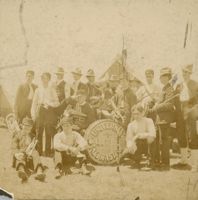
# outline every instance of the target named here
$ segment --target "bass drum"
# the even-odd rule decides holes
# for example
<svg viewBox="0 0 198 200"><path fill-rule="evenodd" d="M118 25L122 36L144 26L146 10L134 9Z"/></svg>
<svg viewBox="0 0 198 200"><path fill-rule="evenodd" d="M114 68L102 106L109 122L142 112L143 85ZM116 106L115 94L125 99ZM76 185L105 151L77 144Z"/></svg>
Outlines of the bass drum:
<svg viewBox="0 0 198 200"><path fill-rule="evenodd" d="M98 120L91 124L88 128L85 133L85 139L87 140L88 144L88 153L91 159L98 164L105 165L109 165L114 164L118 160L118 156L122 153L126 145L125 141L126 135L125 131L121 125L109 119L101 119L103 120Z"/></svg>

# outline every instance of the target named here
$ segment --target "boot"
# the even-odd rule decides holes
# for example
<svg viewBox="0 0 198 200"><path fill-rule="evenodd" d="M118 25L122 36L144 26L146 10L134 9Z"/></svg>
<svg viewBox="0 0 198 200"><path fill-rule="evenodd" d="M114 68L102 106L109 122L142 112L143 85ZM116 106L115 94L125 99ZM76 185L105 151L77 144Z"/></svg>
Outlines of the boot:
<svg viewBox="0 0 198 200"><path fill-rule="evenodd" d="M25 167L23 164L19 164L17 168L18 168L18 177L20 178L22 183L29 181L28 180L28 176L26 172Z"/></svg>
<svg viewBox="0 0 198 200"><path fill-rule="evenodd" d="M43 182L45 181L46 175L44 172L44 169L42 165L40 163L37 167L35 179L36 180Z"/></svg>
<svg viewBox="0 0 198 200"><path fill-rule="evenodd" d="M195 149L191 150L191 165L192 167L191 172L198 172L198 149L193 150Z"/></svg>
<svg viewBox="0 0 198 200"><path fill-rule="evenodd" d="M179 162L175 164L171 165L171 168L175 169L186 170L190 170L190 165L188 163L188 149L186 148L182 148L180 149L181 153L181 158Z"/></svg>
<svg viewBox="0 0 198 200"><path fill-rule="evenodd" d="M61 169L57 168L55 170L55 179L60 179L63 175L63 171Z"/></svg>
<svg viewBox="0 0 198 200"><path fill-rule="evenodd" d="M92 172L88 170L86 165L87 164L83 163L81 169L81 173L84 175L90 175L91 173Z"/></svg>

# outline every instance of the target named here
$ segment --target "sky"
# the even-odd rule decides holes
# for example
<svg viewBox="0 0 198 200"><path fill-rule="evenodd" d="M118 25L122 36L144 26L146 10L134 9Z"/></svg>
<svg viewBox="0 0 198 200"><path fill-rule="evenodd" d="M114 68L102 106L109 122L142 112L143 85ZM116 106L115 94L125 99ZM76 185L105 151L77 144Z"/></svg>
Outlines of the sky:
<svg viewBox="0 0 198 200"><path fill-rule="evenodd" d="M198 78L198 23L196 23L198 18L198 1L194 0L99 0L61 0L57 1L49 0L30 0L26 1L20 0L0 0L0 81L9 97L13 100L18 86L24 79L24 72L28 69L33 69L36 73L36 83L40 78L40 74L44 71L48 71L53 72L55 68L59 66L64 68L67 73L65 79L71 81L71 70L79 66L85 74L89 68L93 68L98 78L103 73L113 61L118 54L122 51L123 47L127 49L128 54L127 61L127 66L138 74L139 77L143 78L143 73L146 68L153 68L156 73L156 81L160 81L158 77L160 68L170 66L174 72L179 73L183 65L193 63L195 72L193 77ZM184 49L184 41L187 23L188 23L188 33L186 39L186 45Z"/></svg>

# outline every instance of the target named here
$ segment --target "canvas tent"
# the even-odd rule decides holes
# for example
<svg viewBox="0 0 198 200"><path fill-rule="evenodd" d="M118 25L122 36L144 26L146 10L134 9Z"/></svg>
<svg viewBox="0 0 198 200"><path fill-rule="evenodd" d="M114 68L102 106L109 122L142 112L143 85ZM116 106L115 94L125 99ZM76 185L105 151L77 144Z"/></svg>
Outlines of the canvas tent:
<svg viewBox="0 0 198 200"><path fill-rule="evenodd" d="M5 118L7 115L8 114L13 111L12 110L12 109L8 99L4 91L2 86L0 84L0 117L1 117Z"/></svg>

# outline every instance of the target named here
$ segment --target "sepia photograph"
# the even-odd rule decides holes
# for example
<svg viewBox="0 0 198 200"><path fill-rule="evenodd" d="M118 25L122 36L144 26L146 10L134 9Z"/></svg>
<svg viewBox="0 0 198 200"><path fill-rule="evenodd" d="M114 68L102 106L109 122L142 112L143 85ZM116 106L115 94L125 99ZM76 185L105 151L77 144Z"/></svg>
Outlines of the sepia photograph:
<svg viewBox="0 0 198 200"><path fill-rule="evenodd" d="M0 200L151 200L198 200L198 22L198 0L0 0Z"/></svg>

